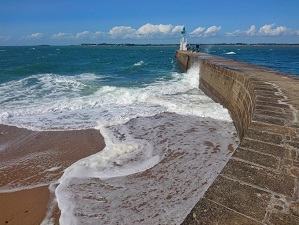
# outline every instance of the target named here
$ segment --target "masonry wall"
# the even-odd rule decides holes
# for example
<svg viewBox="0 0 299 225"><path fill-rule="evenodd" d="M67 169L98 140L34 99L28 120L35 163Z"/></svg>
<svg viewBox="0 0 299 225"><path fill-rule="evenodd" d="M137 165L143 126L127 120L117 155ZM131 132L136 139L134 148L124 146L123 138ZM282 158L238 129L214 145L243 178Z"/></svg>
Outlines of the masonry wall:
<svg viewBox="0 0 299 225"><path fill-rule="evenodd" d="M186 218L183 224L299 224L298 178L299 174L299 86L298 76L283 73L267 68L201 53L193 53L189 51L176 51L176 58L182 69L186 70L192 66L199 66L200 88L209 96L229 110L239 135L241 142L232 157L211 186Z"/></svg>
<svg viewBox="0 0 299 225"><path fill-rule="evenodd" d="M190 54L181 54L177 51L176 58L180 64L183 70L187 70L193 65L197 64L199 68L200 87L205 93L216 101L221 103L224 107L228 109L232 117L239 135L242 138L252 119L253 112L255 107L255 100L256 98L254 90L249 77L248 79L237 72L226 67L204 59L209 56L204 57L197 54L196 55Z"/></svg>

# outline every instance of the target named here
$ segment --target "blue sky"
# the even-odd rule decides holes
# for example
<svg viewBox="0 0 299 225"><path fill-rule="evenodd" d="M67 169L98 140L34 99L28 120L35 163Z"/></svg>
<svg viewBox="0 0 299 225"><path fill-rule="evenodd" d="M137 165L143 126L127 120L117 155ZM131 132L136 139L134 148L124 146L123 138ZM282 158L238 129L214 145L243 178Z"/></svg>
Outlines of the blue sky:
<svg viewBox="0 0 299 225"><path fill-rule="evenodd" d="M194 43L234 43L238 42L249 43L267 43L271 42L282 43L299 43L299 0L252 0L248 1L240 0L210 0L206 1L192 0L185 1L173 0L81 0L0 0L0 45L28 45L47 44L56 45L90 43L174 43L179 43L181 28L186 26L188 41Z"/></svg>

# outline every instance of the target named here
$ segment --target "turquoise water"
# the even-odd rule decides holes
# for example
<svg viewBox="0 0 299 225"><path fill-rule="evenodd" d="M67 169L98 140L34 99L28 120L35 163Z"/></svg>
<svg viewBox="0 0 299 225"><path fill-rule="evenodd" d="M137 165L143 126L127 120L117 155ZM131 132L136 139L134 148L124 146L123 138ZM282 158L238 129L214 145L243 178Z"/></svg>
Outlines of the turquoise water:
<svg viewBox="0 0 299 225"><path fill-rule="evenodd" d="M294 46L288 45L276 45L254 46L246 46L238 45L240 46L228 45L203 45L200 50L200 51L219 56L230 58L237 60L259 65L271 68L285 73L289 73L299 75L299 45Z"/></svg>
<svg viewBox="0 0 299 225"><path fill-rule="evenodd" d="M0 93L1 97L0 102L0 123L37 130L58 129L79 129L97 126L99 119L105 123L111 120L126 119L140 115L151 115L166 109L160 104L152 104L146 105L145 101L157 87L175 80L181 80L174 56L175 48L163 47L94 47L72 46L36 46L34 47L0 47ZM135 107L137 112L129 112L122 114L117 111L125 105ZM136 108L136 104L140 105L141 111ZM149 106L147 111L141 105ZM137 98L143 95L144 100ZM63 116L63 122L60 121Z"/></svg>
<svg viewBox="0 0 299 225"><path fill-rule="evenodd" d="M176 47L128 47L100 46L96 47L90 46L55 46L13 47L0 47L0 83L27 77L31 75L51 73L66 76L73 76L85 73L103 74L112 75L105 81L111 82L115 85L123 84L124 85L132 85L142 83L149 83L164 76L166 71L176 71L177 68L173 58ZM204 52L264 66L276 69L283 72L299 75L299 46L277 46L271 45L267 46L250 46L218 45L202 45L200 50ZM138 67L138 63L142 64L142 67ZM118 82L112 80L113 76Z"/></svg>
<svg viewBox="0 0 299 225"><path fill-rule="evenodd" d="M61 76L74 76L86 73L98 75L106 75L106 79L95 80L95 84L103 84L121 86L131 86L146 85L159 79L169 79L168 72L179 71L173 58L176 47L146 47L84 46L37 46L31 47L0 47L0 84L13 80L17 80L39 74L55 74ZM203 45L200 50L204 52L264 66L276 69L283 72L299 75L299 46L273 46L275 45L263 46Z"/></svg>
<svg viewBox="0 0 299 225"><path fill-rule="evenodd" d="M102 85L131 86L146 85L160 79L167 79L170 72L177 71L176 64L173 57L176 49L172 47L104 47L62 46L57 47L49 46L37 46L33 47L0 47L0 83L16 80L40 74L54 74L60 76L75 76L87 73L105 77L105 79L95 80L95 84Z"/></svg>

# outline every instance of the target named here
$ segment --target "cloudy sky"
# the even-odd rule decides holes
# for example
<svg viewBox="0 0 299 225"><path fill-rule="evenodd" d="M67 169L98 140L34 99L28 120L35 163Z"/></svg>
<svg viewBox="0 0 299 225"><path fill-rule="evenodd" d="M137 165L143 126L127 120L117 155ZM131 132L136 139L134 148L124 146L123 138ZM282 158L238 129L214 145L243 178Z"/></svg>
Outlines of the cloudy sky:
<svg viewBox="0 0 299 225"><path fill-rule="evenodd" d="M26 45L47 44L56 45L90 43L174 43L179 43L181 29L185 25L189 42L198 43L234 43L238 42L249 43L299 43L299 0L252 0L248 1L238 0L210 0L206 1L192 0L185 1L173 0L56 0L0 0L0 45Z"/></svg>

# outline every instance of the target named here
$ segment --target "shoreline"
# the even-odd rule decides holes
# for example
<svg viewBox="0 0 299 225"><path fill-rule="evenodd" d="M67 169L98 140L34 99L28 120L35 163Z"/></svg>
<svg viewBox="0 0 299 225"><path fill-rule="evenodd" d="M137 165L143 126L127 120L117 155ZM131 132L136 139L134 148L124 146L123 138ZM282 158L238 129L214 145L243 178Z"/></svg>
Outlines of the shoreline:
<svg viewBox="0 0 299 225"><path fill-rule="evenodd" d="M1 213L0 218L1 224L22 224L26 225L33 224L41 224L45 217L48 210L48 204L50 201L50 192L47 185L35 188L22 190L20 191L5 193L0 193L0 209ZM55 220L54 224L58 224L59 218L58 214L54 214Z"/></svg>
<svg viewBox="0 0 299 225"><path fill-rule="evenodd" d="M0 125L0 189L0 220L1 224L20 224L25 225L40 224L45 218L52 199L50 194L49 185L55 183L62 175L64 170L75 162L83 158L101 151L105 146L104 139L99 130L92 129L64 131L31 131L27 129L4 125ZM59 211L57 207L54 210L55 224L58 224L59 216Z"/></svg>
<svg viewBox="0 0 299 225"><path fill-rule="evenodd" d="M161 224L169 223L180 224L212 183L231 156L238 143L235 128L231 121L200 117L192 115L186 116L174 113L162 113L151 117L138 117L120 126L111 127L116 139L122 142L124 137L124 131L129 129L131 138L144 141L151 151L151 157L160 157L159 163L149 169L143 170L125 177L117 176L101 180L97 177L84 180L73 185L67 181L61 181L66 189L57 196L52 191L58 180L63 174L64 170L78 160L98 152L105 147L104 139L99 130L90 129L86 130L62 131L32 131L22 128L0 125L0 185L0 220L2 224L17 224L28 225L37 224L46 225L50 224L55 225L59 224L59 220L65 224L70 224L73 215L81 222L88 220L97 223L94 219L101 219L101 224L109 224L120 221L127 224L146 224L150 223ZM139 159L142 166L142 159L147 156L147 152L141 152L130 157L131 166L138 165ZM60 202L60 196L66 196L68 205L59 205L63 212L61 216L56 200L56 196ZM129 163L120 159L113 165L116 172L122 169L122 162ZM20 191L3 193L10 187ZM78 191L80 192L75 198L69 197ZM69 209L69 205L74 205L74 209ZM89 212L89 208L98 210ZM89 193L96 193L95 197ZM154 133L157 138L152 138ZM117 217L113 212L118 212ZM126 140L130 144L130 138Z"/></svg>

